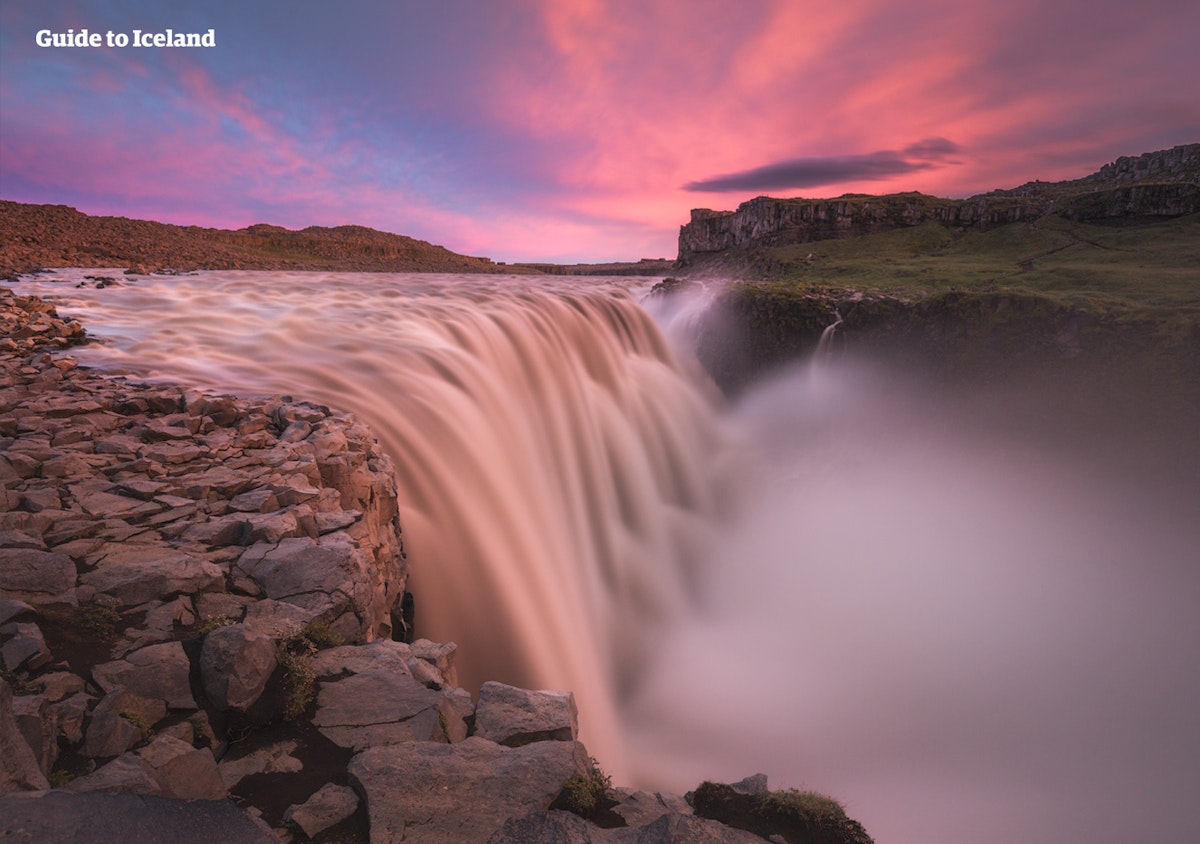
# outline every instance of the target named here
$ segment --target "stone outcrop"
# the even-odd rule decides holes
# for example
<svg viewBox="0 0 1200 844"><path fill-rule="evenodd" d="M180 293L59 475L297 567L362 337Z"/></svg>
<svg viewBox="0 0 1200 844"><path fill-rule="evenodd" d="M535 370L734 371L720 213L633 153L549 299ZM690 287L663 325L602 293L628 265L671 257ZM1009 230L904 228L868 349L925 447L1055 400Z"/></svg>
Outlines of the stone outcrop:
<svg viewBox="0 0 1200 844"><path fill-rule="evenodd" d="M944 199L913 192L879 196L850 194L830 199L784 199L757 197L741 204L734 211L692 210L690 221L680 228L677 263L682 270L752 262L755 254L767 248L837 238L846 238L934 221L947 226L984 228L1036 219L1051 213L1082 221L1175 217L1200 211L1200 144L1191 144L1135 157L1123 158L1082 179L1055 183L1032 182L1010 190L1000 190L960 200Z"/></svg>
<svg viewBox="0 0 1200 844"><path fill-rule="evenodd" d="M371 748L355 757L348 769L352 780L365 796L373 835L384 841L405 841L414 844L467 844L484 841L508 819L536 809L548 809L569 778L587 772L587 753L579 742L540 742L509 749L477 736L456 744L410 743Z"/></svg>

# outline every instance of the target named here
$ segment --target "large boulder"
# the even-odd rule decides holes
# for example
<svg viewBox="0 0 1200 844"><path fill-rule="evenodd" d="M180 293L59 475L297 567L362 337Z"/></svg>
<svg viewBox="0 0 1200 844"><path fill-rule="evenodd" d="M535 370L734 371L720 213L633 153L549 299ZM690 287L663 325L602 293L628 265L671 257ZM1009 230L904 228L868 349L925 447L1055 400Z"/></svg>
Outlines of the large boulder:
<svg viewBox="0 0 1200 844"><path fill-rule="evenodd" d="M133 606L155 600L163 600L180 593L193 594L206 591L217 591L225 587L224 571L220 566L205 559L159 545L137 545L111 543L95 556L95 568L79 578L82 584L94 588L96 592L114 597L122 606Z"/></svg>
<svg viewBox="0 0 1200 844"><path fill-rule="evenodd" d="M359 800L352 788L329 783L310 796L303 804L290 806L285 812L283 820L296 824L310 839L315 836L351 816L358 808Z"/></svg>
<svg viewBox="0 0 1200 844"><path fill-rule="evenodd" d="M0 794L22 790L47 789L48 783L35 755L18 726L13 713L13 693L9 684L0 678Z"/></svg>
<svg viewBox="0 0 1200 844"><path fill-rule="evenodd" d="M0 548L0 590L9 601L30 601L39 605L54 604L75 604L76 568L72 558L65 554L29 548Z"/></svg>
<svg viewBox="0 0 1200 844"><path fill-rule="evenodd" d="M201 675L205 691L211 703L219 709L245 712L259 699L277 665L276 642L272 637L240 624L213 629L205 638L200 657Z"/></svg>
<svg viewBox="0 0 1200 844"><path fill-rule="evenodd" d="M442 693L428 688L407 674L385 669L371 669L339 680L321 682L317 698L317 711L312 721L325 736L340 746L360 750L377 745L416 741L449 741L451 719L461 719Z"/></svg>
<svg viewBox="0 0 1200 844"><path fill-rule="evenodd" d="M387 608L377 605L381 599L374 589L374 561L344 532L340 531L315 539L303 537L287 538L277 543L259 542L249 547L238 559L237 568L251 578L270 599L295 604L331 621L336 630L350 640L373 639L381 618L387 618Z"/></svg>
<svg viewBox="0 0 1200 844"><path fill-rule="evenodd" d="M485 739L471 737L458 744L410 743L372 748L355 756L348 767L350 778L367 801L372 843L403 842L407 844L482 844L509 819L548 808L570 777L588 772L588 753L580 742L541 742L510 749Z"/></svg>
<svg viewBox="0 0 1200 844"><path fill-rule="evenodd" d="M503 745L515 747L539 741L574 741L578 735L578 712L572 692L526 690L490 680L482 685L476 713L475 734Z"/></svg>
<svg viewBox="0 0 1200 844"><path fill-rule="evenodd" d="M121 688L144 698L163 700L170 709L196 709L197 705L192 695L189 681L190 663L180 642L173 641L148 646L129 653L125 658L95 666L92 672L95 683L108 693Z"/></svg>

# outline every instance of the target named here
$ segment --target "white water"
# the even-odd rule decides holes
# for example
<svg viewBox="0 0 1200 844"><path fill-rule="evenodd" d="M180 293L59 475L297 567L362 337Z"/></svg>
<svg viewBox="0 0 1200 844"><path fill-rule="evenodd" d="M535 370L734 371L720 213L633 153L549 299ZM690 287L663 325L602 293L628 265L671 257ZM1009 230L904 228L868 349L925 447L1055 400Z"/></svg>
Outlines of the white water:
<svg viewBox="0 0 1200 844"><path fill-rule="evenodd" d="M836 794L881 843L1183 841L1200 835L1200 671L1200 554L1195 524L1159 500L1156 490L1017 438L983 433L953 399L898 389L895 380L847 368L783 375L725 411L695 382L620 281L367 275L208 273L97 290L38 280L21 286L53 297L109 343L75 353L84 362L230 390L289 393L356 410L370 422L398 464L419 634L457 642L466 683L494 677L525 685L576 690L588 747L618 778L684 790L704 778L731 779L764 770L776 786L810 786Z"/></svg>

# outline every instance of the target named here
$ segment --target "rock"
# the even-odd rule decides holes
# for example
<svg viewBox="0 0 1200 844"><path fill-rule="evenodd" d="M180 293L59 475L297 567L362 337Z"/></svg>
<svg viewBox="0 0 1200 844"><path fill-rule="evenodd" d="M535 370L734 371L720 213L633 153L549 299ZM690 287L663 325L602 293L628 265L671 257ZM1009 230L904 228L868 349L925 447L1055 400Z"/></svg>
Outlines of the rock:
<svg viewBox="0 0 1200 844"><path fill-rule="evenodd" d="M259 699L277 665L276 642L269 636L240 624L215 629L205 637L200 659L201 676L205 691L211 703L220 710L246 711Z"/></svg>
<svg viewBox="0 0 1200 844"><path fill-rule="evenodd" d="M355 756L347 769L352 782L366 799L372 842L404 841L413 844L468 844L485 841L509 819L548 808L570 777L587 772L587 751L579 742L541 742L510 749L476 736L459 743L451 745L422 742L374 747Z"/></svg>
<svg viewBox="0 0 1200 844"><path fill-rule="evenodd" d="M179 593L191 594L209 591L220 591L224 585L224 570L211 562L164 546L139 547L131 544L108 544L95 561L96 568L81 577L82 583L118 600L122 606L132 606L154 600L165 600Z"/></svg>
<svg viewBox="0 0 1200 844"><path fill-rule="evenodd" d="M140 741L148 737L151 728L166 715L167 709L164 700L141 697L123 689L115 689L103 698L94 710L81 751L82 755L94 758L105 758L118 756Z"/></svg>
<svg viewBox="0 0 1200 844"><path fill-rule="evenodd" d="M139 757L131 753L123 753L91 773L72 780L65 786L65 790L75 793L82 793L98 791L121 792L149 795L157 794L159 787L148 764Z"/></svg>
<svg viewBox="0 0 1200 844"><path fill-rule="evenodd" d="M123 659L94 666L92 674L96 683L107 692L119 689L126 690L143 697L163 700L170 709L197 709L190 687L190 663L179 641L147 646L129 654Z"/></svg>
<svg viewBox="0 0 1200 844"><path fill-rule="evenodd" d="M135 753L150 766L154 778L160 789L157 793L163 796L187 799L212 800L223 799L226 795L226 790L216 764L213 754L209 748L196 748L178 739L161 734L149 744Z"/></svg>
<svg viewBox="0 0 1200 844"><path fill-rule="evenodd" d="M23 601L9 598L6 596L0 600L0 625L4 625L12 621L18 621L25 617L32 618L36 613L33 607L29 604Z"/></svg>
<svg viewBox="0 0 1200 844"><path fill-rule="evenodd" d="M540 741L574 741L578 734L578 713L573 694L568 692L526 690L489 680L481 687L479 701L475 711L475 734L503 745L514 747Z"/></svg>
<svg viewBox="0 0 1200 844"><path fill-rule="evenodd" d="M64 554L29 548L0 548L0 587L6 599L12 601L30 601L37 605L58 604L76 604L74 593L77 574L75 565L71 558Z"/></svg>
<svg viewBox="0 0 1200 844"><path fill-rule="evenodd" d="M674 794L658 792L650 792L626 788L614 788L611 793L616 802L611 811L625 820L626 824L631 827L644 826L667 814L692 814L692 808L683 797Z"/></svg>
<svg viewBox="0 0 1200 844"><path fill-rule="evenodd" d="M431 664L437 671L441 678L441 685L458 686L456 670L454 664L454 657L458 646L454 643L436 643L426 639L418 639L410 645L412 655L416 658Z"/></svg>
<svg viewBox="0 0 1200 844"><path fill-rule="evenodd" d="M488 840L488 844L762 844L763 839L747 832L731 828L717 822L679 814L664 815L649 823L635 828L603 829L573 814L563 811L534 812L523 817L510 819Z"/></svg>
<svg viewBox="0 0 1200 844"><path fill-rule="evenodd" d="M226 793L211 751L207 748L197 749L173 737L159 735L148 745L136 751L123 754L93 773L70 782L66 788L72 792L103 791L118 791L188 799L215 800L224 798Z"/></svg>
<svg viewBox="0 0 1200 844"><path fill-rule="evenodd" d="M207 592L197 596L195 603L196 607L196 614L201 622L207 622L227 619L237 622L241 621L246 613L247 605L252 604L254 600L246 596L237 595L221 592Z"/></svg>
<svg viewBox="0 0 1200 844"><path fill-rule="evenodd" d="M187 627L196 623L196 616L191 598L181 595L173 601L160 604L147 611L145 622L145 627L171 632L176 624Z"/></svg>
<svg viewBox="0 0 1200 844"><path fill-rule="evenodd" d="M728 786L736 793L752 796L761 796L769 793L768 782L768 775L761 773L756 773Z"/></svg>
<svg viewBox="0 0 1200 844"><path fill-rule="evenodd" d="M60 701L50 704L50 708L54 715L59 734L71 745L76 745L83 740L83 721L95 698L83 692L79 692Z"/></svg>
<svg viewBox="0 0 1200 844"><path fill-rule="evenodd" d="M384 670L402 674L410 674L409 663L413 659L410 645L386 639L379 639L364 645L345 645L321 650L313 657L313 669L318 677L326 677L337 676L343 673L356 674L371 670Z"/></svg>
<svg viewBox="0 0 1200 844"><path fill-rule="evenodd" d="M269 543L259 543L248 548L236 565L261 586L269 598L296 604L330 619L350 611L363 620L351 638L359 639L372 638L389 617L382 598L374 589L373 562L345 533L335 532L314 540L310 538L286 538L273 546Z"/></svg>
<svg viewBox="0 0 1200 844"><path fill-rule="evenodd" d="M294 636L302 632L304 628L318 618L318 613L314 610L281 601L266 599L250 603L247 607L244 623L247 627L266 634L280 640Z"/></svg>
<svg viewBox="0 0 1200 844"><path fill-rule="evenodd" d="M84 679L71 672L55 672L40 675L36 681L42 691L43 696L50 702L57 702L84 691L85 685Z"/></svg>
<svg viewBox="0 0 1200 844"><path fill-rule="evenodd" d="M298 744L296 740L286 740L237 758L223 758L218 765L218 770L226 789L232 789L246 776L265 773L293 773L303 770L303 763L292 755Z"/></svg>
<svg viewBox="0 0 1200 844"><path fill-rule="evenodd" d="M306 835L311 838L351 816L357 809L359 800L353 789L331 783L322 787L300 806L292 805L285 811L284 820L292 822L299 826Z"/></svg>
<svg viewBox="0 0 1200 844"><path fill-rule="evenodd" d="M12 689L6 681L0 678L0 794L6 794L13 791L47 789L49 785L34 753L19 728L14 716Z"/></svg>
<svg viewBox="0 0 1200 844"><path fill-rule="evenodd" d="M36 670L51 662L53 657L37 624L32 622L14 622L0 628L0 634L10 637L0 649L0 655L5 669L11 672L24 668L31 670Z"/></svg>
<svg viewBox="0 0 1200 844"><path fill-rule="evenodd" d="M182 800L136 794L95 792L73 793L58 789L29 795L15 794L0 797L0 839L22 842L54 842L58 844L163 844L280 844L278 839L229 800Z"/></svg>
<svg viewBox="0 0 1200 844"><path fill-rule="evenodd" d="M429 689L408 675L381 669L371 669L339 680L320 682L317 698L317 711L311 722L327 737L339 746L361 750L377 745L416 741L449 741L440 721L454 716L453 709L444 704L440 693Z"/></svg>
<svg viewBox="0 0 1200 844"><path fill-rule="evenodd" d="M42 695L28 695L13 697L13 715L18 727L34 755L43 773L48 777L58 757L57 732L57 722L55 712Z"/></svg>

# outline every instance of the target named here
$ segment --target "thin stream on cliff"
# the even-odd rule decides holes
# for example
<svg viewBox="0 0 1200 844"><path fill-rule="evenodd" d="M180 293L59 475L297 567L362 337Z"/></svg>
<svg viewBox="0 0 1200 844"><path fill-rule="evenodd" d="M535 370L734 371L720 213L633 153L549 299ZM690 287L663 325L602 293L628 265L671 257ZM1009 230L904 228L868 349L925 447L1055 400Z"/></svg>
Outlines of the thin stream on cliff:
<svg viewBox="0 0 1200 844"><path fill-rule="evenodd" d="M776 787L811 787L837 795L879 842L1167 841L1200 826L1192 791L1200 773L1200 680L1193 664L1200 635L1196 529L1143 486L1124 485L1103 469L1021 439L977 431L950 397L928 394L879 368L825 365L781 372L727 407L684 348L707 301L639 306L644 281L508 277L211 272L174 278L138 277L107 289L74 286L87 272L71 269L19 285L51 298L105 342L72 351L83 364L226 391L289 394L353 411L369 422L396 463L419 635L459 644L460 679L473 692L484 679L576 691L585 743L617 780L684 791L705 778L729 781L762 770Z"/></svg>

